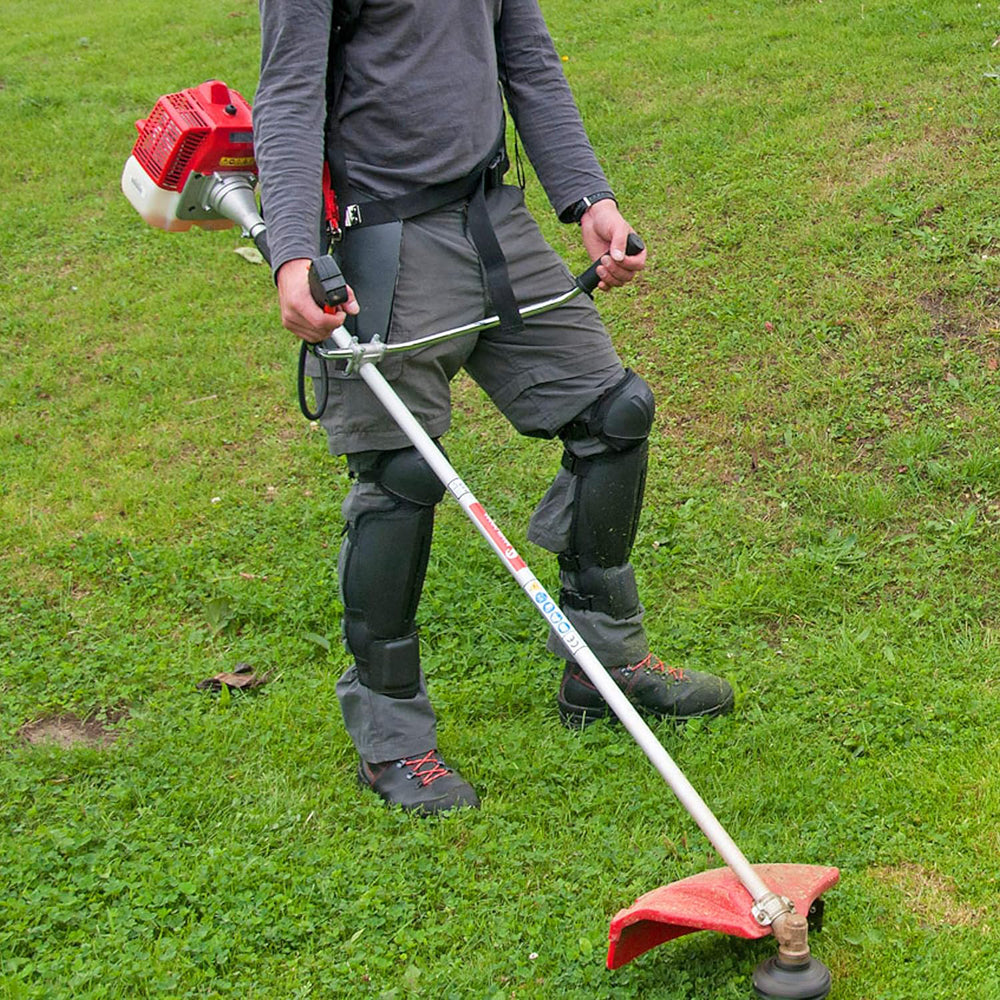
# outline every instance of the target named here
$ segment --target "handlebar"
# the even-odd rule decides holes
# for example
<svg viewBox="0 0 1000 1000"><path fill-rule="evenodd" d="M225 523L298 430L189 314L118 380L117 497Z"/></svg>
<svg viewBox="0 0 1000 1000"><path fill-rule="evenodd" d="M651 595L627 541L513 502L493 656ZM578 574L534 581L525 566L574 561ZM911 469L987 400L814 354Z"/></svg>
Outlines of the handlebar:
<svg viewBox="0 0 1000 1000"><path fill-rule="evenodd" d="M325 309L332 309L347 301L348 295L345 281L339 267L332 256L326 255L314 259L309 270L309 280L310 290L316 303ZM600 257L575 278L576 290L591 295L601 283L596 271L601 263ZM636 233L630 233L627 240L625 252L626 256L634 256L646 249L643 241ZM487 324L484 328L491 326L494 317L489 317L479 323ZM534 308L529 306L520 309L521 315L532 315L524 310ZM555 304L562 304L554 302L547 307L553 309Z"/></svg>
<svg viewBox="0 0 1000 1000"><path fill-rule="evenodd" d="M322 360L347 360L347 370L356 370L366 362L378 363L386 354L400 353L468 334L482 332L500 325L499 315L493 315L471 323L397 344L388 345L376 337L364 345L355 341L351 347L330 347L302 342L300 350L298 383L300 408L307 419L317 420L325 408L328 387L326 378L322 378L322 389L317 392L317 409L311 410L307 403L305 393L305 359L308 352ZM309 285L314 301L326 311L332 312L348 298L346 282L333 256L325 255L312 260L309 271ZM596 272L601 263L599 258L576 277L572 288L552 298L521 307L518 311L524 319L550 310L564 304L582 293L592 295L601 281ZM631 232L626 243L626 256L633 256L645 250L645 244L637 234Z"/></svg>

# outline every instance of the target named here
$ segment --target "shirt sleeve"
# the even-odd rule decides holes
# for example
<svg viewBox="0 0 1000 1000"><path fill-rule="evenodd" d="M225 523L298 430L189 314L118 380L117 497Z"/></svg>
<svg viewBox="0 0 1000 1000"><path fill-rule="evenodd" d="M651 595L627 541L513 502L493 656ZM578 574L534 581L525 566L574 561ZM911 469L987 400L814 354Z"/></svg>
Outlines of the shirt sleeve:
<svg viewBox="0 0 1000 1000"><path fill-rule="evenodd" d="M273 274L289 259L316 257L319 252L323 206L322 183L326 105L326 78L332 7L330 0L260 0L261 40L261 75L253 106L254 146L259 172L262 206L267 228Z"/></svg>
<svg viewBox="0 0 1000 1000"><path fill-rule="evenodd" d="M562 65L536 0L504 0L497 35L501 80L514 122L527 154L556 214L560 215L586 195L610 188L608 182L597 160L563 71Z"/></svg>

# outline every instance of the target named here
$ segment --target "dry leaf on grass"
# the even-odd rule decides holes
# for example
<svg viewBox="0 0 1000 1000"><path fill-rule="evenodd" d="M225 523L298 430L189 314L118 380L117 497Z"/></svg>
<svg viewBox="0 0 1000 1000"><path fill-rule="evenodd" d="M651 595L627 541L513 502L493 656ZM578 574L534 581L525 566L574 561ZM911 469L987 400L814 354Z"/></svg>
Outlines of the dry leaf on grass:
<svg viewBox="0 0 1000 1000"><path fill-rule="evenodd" d="M260 674L255 673L250 665L245 663L238 663L233 672L223 672L197 683L196 687L201 690L219 691L224 685L231 689L247 690L262 686L271 679L271 671Z"/></svg>

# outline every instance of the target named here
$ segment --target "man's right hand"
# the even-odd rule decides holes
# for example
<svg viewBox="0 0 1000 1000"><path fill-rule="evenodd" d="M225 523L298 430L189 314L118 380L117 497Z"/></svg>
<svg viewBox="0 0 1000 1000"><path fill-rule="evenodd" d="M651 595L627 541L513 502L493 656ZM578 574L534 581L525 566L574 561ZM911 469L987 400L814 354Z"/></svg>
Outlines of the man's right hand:
<svg viewBox="0 0 1000 1000"><path fill-rule="evenodd" d="M312 343L318 343L328 338L332 330L343 325L348 315L356 315L360 309L351 289L348 285L348 301L331 312L325 312L313 299L309 288L308 273L310 262L308 258L288 260L277 271L277 285L283 326L302 340Z"/></svg>

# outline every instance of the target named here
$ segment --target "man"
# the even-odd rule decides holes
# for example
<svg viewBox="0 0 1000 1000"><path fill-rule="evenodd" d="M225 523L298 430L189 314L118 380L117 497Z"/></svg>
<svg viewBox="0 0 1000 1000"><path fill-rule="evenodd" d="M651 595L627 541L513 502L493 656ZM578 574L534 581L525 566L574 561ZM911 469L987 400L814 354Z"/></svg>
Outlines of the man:
<svg viewBox="0 0 1000 1000"><path fill-rule="evenodd" d="M563 440L563 464L531 520L528 538L559 555L562 609L637 708L655 716L682 719L728 712L734 696L727 682L708 674L667 668L650 652L630 557L643 495L654 398L644 380L623 368L592 303L586 296L522 322L514 304L547 298L570 286L570 272L541 236L517 186L503 185L505 100L521 142L560 220L577 224L605 290L628 283L645 265L645 251L625 256L630 232L593 153L536 0L364 0L356 17L357 0L261 0L262 72L254 110L255 146L283 324L299 338L317 344L343 322L360 338L401 342L499 313L500 329L386 357L379 368L435 441L450 426L449 380L464 367L521 434ZM339 557L344 643L353 660L337 685L345 723L360 757L358 780L390 803L424 814L479 804L474 790L438 753L435 719L420 666L416 614L429 554L434 510L445 488L355 374L333 370L323 422L333 454L345 454L354 483L343 505L347 533ZM320 311L308 293L308 262L319 253L324 159L331 168L344 235L335 250L353 294L335 315ZM557 699L563 723L579 727L609 712L607 705L553 635L548 647L567 661Z"/></svg>

